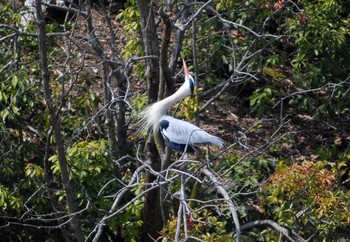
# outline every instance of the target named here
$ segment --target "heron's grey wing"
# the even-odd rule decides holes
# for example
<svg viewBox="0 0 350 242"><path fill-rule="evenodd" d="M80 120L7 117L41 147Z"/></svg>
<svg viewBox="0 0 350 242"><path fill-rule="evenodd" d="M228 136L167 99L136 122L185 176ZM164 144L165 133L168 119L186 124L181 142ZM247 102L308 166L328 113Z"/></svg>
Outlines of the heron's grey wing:
<svg viewBox="0 0 350 242"><path fill-rule="evenodd" d="M199 128L187 122L174 118L170 116L166 116L164 119L169 122L168 127L164 130L163 131L164 134L171 142L179 144L187 144L189 140L190 135L192 131ZM189 144L191 144L190 141Z"/></svg>
<svg viewBox="0 0 350 242"><path fill-rule="evenodd" d="M163 117L169 122L169 127L163 131L170 141L179 144L201 145L208 144L210 143L217 146L223 146L223 140L215 136L209 134L205 131L194 125L188 122L177 119L170 116Z"/></svg>

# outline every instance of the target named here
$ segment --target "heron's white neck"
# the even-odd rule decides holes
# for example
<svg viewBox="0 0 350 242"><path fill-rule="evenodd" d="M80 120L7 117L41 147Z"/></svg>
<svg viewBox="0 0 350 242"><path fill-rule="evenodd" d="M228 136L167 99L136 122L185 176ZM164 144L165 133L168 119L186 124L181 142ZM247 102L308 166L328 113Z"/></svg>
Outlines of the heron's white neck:
<svg viewBox="0 0 350 242"><path fill-rule="evenodd" d="M159 113L166 114L168 109L173 106L173 104L180 101L184 99L188 96L191 95L191 92L188 86L187 88L184 83L173 95L172 95L164 99L157 102L156 104L159 105L159 109L157 109L161 112Z"/></svg>
<svg viewBox="0 0 350 242"><path fill-rule="evenodd" d="M158 123L162 117L162 116L167 115L167 112L170 107L175 103L182 100L188 96L191 95L191 90L188 81L186 80L184 84L172 95L168 97L153 104L146 108L142 114L141 125L141 129L143 130L147 130L152 127L154 132L158 127Z"/></svg>

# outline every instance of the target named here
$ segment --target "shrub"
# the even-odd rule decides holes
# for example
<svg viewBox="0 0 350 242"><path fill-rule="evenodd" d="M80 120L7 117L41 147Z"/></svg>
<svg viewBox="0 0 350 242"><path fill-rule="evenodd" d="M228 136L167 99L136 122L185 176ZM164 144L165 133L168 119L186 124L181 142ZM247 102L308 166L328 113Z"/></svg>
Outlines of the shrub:
<svg viewBox="0 0 350 242"><path fill-rule="evenodd" d="M305 161L300 163L296 163L291 166L280 163L276 172L270 179L270 180L263 189L264 197L269 212L280 225L288 227L308 236L310 236L316 231L318 232L317 236L324 238L331 236L337 229L345 228L350 222L350 191L342 189L338 182L338 172L346 167L345 163L334 164L326 161L318 162Z"/></svg>

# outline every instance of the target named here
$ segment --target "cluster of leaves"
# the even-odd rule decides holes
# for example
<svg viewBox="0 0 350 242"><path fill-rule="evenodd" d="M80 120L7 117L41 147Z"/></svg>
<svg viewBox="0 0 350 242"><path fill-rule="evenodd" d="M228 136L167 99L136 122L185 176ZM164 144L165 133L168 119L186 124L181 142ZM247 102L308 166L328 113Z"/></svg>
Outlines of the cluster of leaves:
<svg viewBox="0 0 350 242"><path fill-rule="evenodd" d="M249 98L250 100L250 105L252 109L252 111L257 112L258 115L262 115L267 112L271 106L272 101L273 103L273 97L272 90L270 87L266 87L264 88L257 88Z"/></svg>
<svg viewBox="0 0 350 242"><path fill-rule="evenodd" d="M67 161L71 166L71 178L74 183L80 186L82 185L86 190L86 192L80 191L77 195L78 199L83 197L97 199L97 194L99 193L99 189L107 182L107 176L112 174L111 167L109 166L110 160L108 149L108 143L104 140L95 140L90 142L84 141L80 142L73 145L67 149ZM49 160L52 162L52 167L51 167L53 174L60 176L60 168L58 159L57 155L52 155Z"/></svg>
<svg viewBox="0 0 350 242"><path fill-rule="evenodd" d="M227 232L226 225L227 221L222 217L221 218L214 214L208 209L203 209L198 212L194 212L187 216L186 220L188 231L187 230L188 235L193 237L198 238L204 241L235 241L234 236ZM171 241L175 237L177 225L177 217L173 215L169 220L166 226L161 230L161 235L158 239L162 241ZM182 228L179 236L183 237L185 232Z"/></svg>
<svg viewBox="0 0 350 242"><path fill-rule="evenodd" d="M223 161L218 164L225 172L223 174L226 178L224 179L229 190L235 198L235 200L239 206L238 212L242 221L248 221L255 218L256 212L252 213L252 204L258 204L261 199L257 194L258 190L261 188L261 184L264 184L275 169L275 160L269 157L262 156L258 156L254 158L246 158L239 155L225 154Z"/></svg>
<svg viewBox="0 0 350 242"><path fill-rule="evenodd" d="M146 107L147 103L147 97L144 95L136 95L134 99L133 97L132 104L134 108L135 106L136 112L140 112Z"/></svg>
<svg viewBox="0 0 350 242"><path fill-rule="evenodd" d="M350 224L350 192L343 189L339 186L339 174L346 168L346 164L343 162L337 164L324 161L319 161L315 163L310 161L305 161L300 163L296 163L290 166L286 165L284 162L280 162L277 170L263 189L263 196L265 200L267 210L276 220L280 224L310 236L317 230L319 238L324 238L331 237L336 230L343 228Z"/></svg>
<svg viewBox="0 0 350 242"><path fill-rule="evenodd" d="M27 64L31 63L33 60L31 56L21 56L22 53L14 51L14 44L11 38L0 43L0 63L2 67L7 67L2 70L0 78L0 118L2 121L0 124L0 128L5 130L5 122L17 120L22 110L28 108L33 108L34 104L34 97L27 91L31 86L33 81L29 76L26 68L20 69L22 67L20 63L23 62ZM2 12L0 19L1 23L11 22L19 24L21 15L17 12L13 10L10 4L5 4L0 7L0 12ZM12 32L8 29L1 29L0 36L9 36ZM18 45L22 42L17 38L16 40Z"/></svg>
<svg viewBox="0 0 350 242"><path fill-rule="evenodd" d="M21 43L31 38L20 39L15 37L9 38L5 38L13 33L10 28L0 28L0 36L4 38L0 42L0 65L1 69L0 82L0 159L1 163L0 176L0 205L1 213L10 216L20 215L27 198L25 194L30 194L41 186L36 182L43 180L43 169L37 162L38 147L36 141L31 140L32 136L28 131L24 129L23 120L37 121L33 116L33 112L32 108L38 105L38 100L32 91L37 91L35 84L37 80L34 75L28 74L36 71L37 66L33 62L33 56L24 55L25 49L20 48ZM10 3L1 2L0 9L0 23L7 23L20 24L21 16L19 11L14 11ZM33 42L29 41L29 49ZM45 119L42 116L41 122Z"/></svg>
<svg viewBox="0 0 350 242"><path fill-rule="evenodd" d="M222 163L217 164L222 167L225 167L226 173L230 178L230 179L236 187L233 187L233 190L241 190L243 189L247 192L252 192L259 188L261 182L267 179L269 175L274 171L274 162L271 158L262 156L258 156L254 158L245 158L240 155L225 154L224 158Z"/></svg>
<svg viewBox="0 0 350 242"><path fill-rule="evenodd" d="M111 157L109 151L109 146L107 140L82 141L73 145L67 149L67 162L71 165L70 174L72 182L76 188L76 197L79 202L79 207L84 208L89 201L91 203L87 218L89 218L84 225L85 231L90 231L91 222L95 220L99 210L108 210L112 204L112 200L106 197L115 191L116 187L120 187L117 182L110 182L113 176L113 170L111 164ZM123 238L127 238L128 241L139 241L140 237L140 229L142 225L142 216L143 203L141 199L137 199L134 203L127 207L125 211L120 213L115 221L109 224L109 228L116 236L120 233ZM52 171L57 179L60 175L60 168L57 155L54 155L49 159L52 163ZM65 194L63 190L57 190L58 201L65 201ZM143 191L139 188L133 190L133 194L137 195ZM129 178L125 176L125 182Z"/></svg>
<svg viewBox="0 0 350 242"><path fill-rule="evenodd" d="M12 214L19 214L19 211L21 211L23 207L23 200L16 194L17 196L9 192L9 189L1 184L0 185L0 206L1 210L3 213Z"/></svg>
<svg viewBox="0 0 350 242"><path fill-rule="evenodd" d="M140 37L139 33L141 32L141 27L139 9L138 11L136 0L129 0L125 5L124 9L120 11L116 18L123 24L123 28L128 38L128 39L122 51L122 55L125 59L137 56L143 56L144 54ZM136 74L140 75L140 79L144 79L145 73L144 66L140 63L135 63L134 68Z"/></svg>
<svg viewBox="0 0 350 242"><path fill-rule="evenodd" d="M196 97L192 97L194 98L187 98L182 101L181 104L176 105L176 110L180 109L179 110L179 113L175 115L185 116L186 120L191 120L195 117L198 107L198 98Z"/></svg>
<svg viewBox="0 0 350 242"><path fill-rule="evenodd" d="M269 72L262 72L264 78L270 86L277 90L269 99L270 103L275 98L284 96L297 91L319 88L328 83L340 83L344 81L348 78L348 72L346 69L349 63L349 55L342 50L349 48L349 41L348 37L350 23L347 17L348 1L340 2L333 0L325 0L316 2L307 0L298 1L298 5L282 1L281 5L275 13L269 18L269 22L274 23L277 33L285 34L286 37L280 38L272 47L269 54L263 54L261 59L265 64L262 65L263 70L269 67ZM291 106L310 113L319 115L340 113L349 105L349 98L345 94L348 87L340 85L334 89L316 93L316 95L295 95L288 100ZM254 110L264 109L266 102L261 104L256 102L251 104Z"/></svg>
<svg viewBox="0 0 350 242"><path fill-rule="evenodd" d="M259 81L252 81L254 88L249 90L251 111L261 115L271 110L275 101L297 91L318 88L328 83L340 83L348 79L349 55L342 50L349 48L349 29L350 23L347 15L349 7L347 1L326 0L318 1L316 5L314 1L304 0L297 3L285 1L244 1L243 5L241 1L220 0L214 2L215 10L228 20L248 27L249 29L236 28L228 24L220 24L216 21L206 20L200 24L197 31L198 37L198 57L203 60L210 56L210 61L205 61L205 70L215 70L207 73L206 80L211 82L219 77L226 78L234 73L237 64L250 54L254 60L250 59L242 70L256 75ZM312 95L293 95L287 100L290 106L310 113L319 115L340 113L349 106L349 99L347 93L347 84L338 86L334 89ZM256 39L251 31L267 37ZM231 56L233 48L235 55Z"/></svg>
<svg viewBox="0 0 350 242"><path fill-rule="evenodd" d="M110 225L111 229L115 231L119 229L122 237L131 242L135 242L140 241L141 237L142 228L143 222L142 214L144 206L143 199L137 199L121 213L117 216L117 220ZM132 189L133 195L139 195L143 190L139 188Z"/></svg>

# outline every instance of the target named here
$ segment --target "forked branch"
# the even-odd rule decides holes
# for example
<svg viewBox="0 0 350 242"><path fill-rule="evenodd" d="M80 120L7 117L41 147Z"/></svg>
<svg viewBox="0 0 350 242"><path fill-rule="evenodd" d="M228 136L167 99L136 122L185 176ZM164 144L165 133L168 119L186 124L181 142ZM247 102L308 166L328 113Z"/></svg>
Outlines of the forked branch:
<svg viewBox="0 0 350 242"><path fill-rule="evenodd" d="M241 230L238 217L237 211L229 195L224 186L221 185L217 178L209 169L205 168L202 171L203 174L207 176L216 188L218 192L222 195L225 200L226 201L230 211L233 219L236 232L236 241L239 242L241 241L241 235L240 237L241 231L240 233Z"/></svg>

